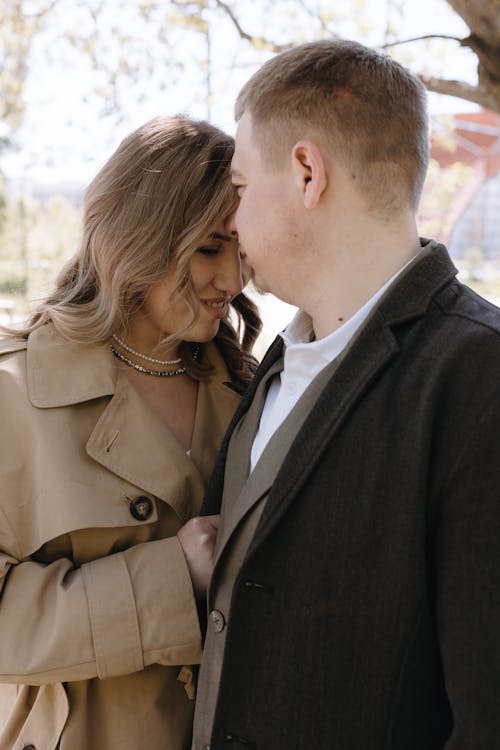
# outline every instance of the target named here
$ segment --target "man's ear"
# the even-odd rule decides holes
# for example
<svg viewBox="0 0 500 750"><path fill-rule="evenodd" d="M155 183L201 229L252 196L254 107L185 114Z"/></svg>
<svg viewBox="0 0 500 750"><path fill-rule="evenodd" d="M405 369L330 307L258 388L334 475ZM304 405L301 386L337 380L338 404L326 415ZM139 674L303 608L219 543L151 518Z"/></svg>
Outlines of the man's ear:
<svg viewBox="0 0 500 750"><path fill-rule="evenodd" d="M325 162L321 151L317 145L310 141L304 140L300 140L294 146L292 152L292 164L297 183L303 195L304 206L309 209L315 207L326 188L328 182Z"/></svg>

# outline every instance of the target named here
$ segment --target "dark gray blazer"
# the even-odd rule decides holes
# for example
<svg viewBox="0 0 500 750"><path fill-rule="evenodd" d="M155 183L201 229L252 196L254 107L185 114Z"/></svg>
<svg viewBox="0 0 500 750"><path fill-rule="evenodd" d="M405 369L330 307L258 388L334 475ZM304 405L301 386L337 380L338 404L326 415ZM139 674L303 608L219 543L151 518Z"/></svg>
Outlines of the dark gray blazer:
<svg viewBox="0 0 500 750"><path fill-rule="evenodd" d="M493 750L500 747L500 311L453 278L457 274L444 247L439 245L408 272L381 303L323 391L292 446L275 481L234 590L227 625L226 647L211 749L306 750ZM204 504L207 514L219 511L229 427ZM232 422L233 427L248 407L257 382L281 353L281 341L274 341Z"/></svg>

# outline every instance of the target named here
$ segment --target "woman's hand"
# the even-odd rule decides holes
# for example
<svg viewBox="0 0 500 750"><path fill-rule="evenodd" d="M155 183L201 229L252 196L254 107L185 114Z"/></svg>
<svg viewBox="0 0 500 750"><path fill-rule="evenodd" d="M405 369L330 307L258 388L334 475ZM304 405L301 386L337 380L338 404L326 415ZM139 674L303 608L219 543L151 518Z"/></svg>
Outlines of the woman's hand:
<svg viewBox="0 0 500 750"><path fill-rule="evenodd" d="M220 515L193 517L179 531L177 535L185 556L190 574L194 593L196 598L204 598L212 572L215 545Z"/></svg>

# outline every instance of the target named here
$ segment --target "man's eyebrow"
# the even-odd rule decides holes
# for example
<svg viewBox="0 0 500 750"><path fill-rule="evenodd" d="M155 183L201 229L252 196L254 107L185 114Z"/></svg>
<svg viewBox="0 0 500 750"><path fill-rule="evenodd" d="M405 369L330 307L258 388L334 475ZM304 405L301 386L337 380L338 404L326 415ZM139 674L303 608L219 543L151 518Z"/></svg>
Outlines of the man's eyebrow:
<svg viewBox="0 0 500 750"><path fill-rule="evenodd" d="M213 239L225 241L232 241L233 238L229 236L216 232L214 232L209 235L209 239Z"/></svg>

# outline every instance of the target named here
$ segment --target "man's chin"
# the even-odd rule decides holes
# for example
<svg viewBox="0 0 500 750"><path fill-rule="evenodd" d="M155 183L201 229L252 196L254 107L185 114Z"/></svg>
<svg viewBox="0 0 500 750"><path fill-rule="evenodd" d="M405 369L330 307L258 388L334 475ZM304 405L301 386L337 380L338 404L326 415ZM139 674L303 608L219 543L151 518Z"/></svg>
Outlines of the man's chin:
<svg viewBox="0 0 500 750"><path fill-rule="evenodd" d="M270 291L267 286L263 280L257 277L252 273L251 279L251 283L255 291L260 294L265 294Z"/></svg>

